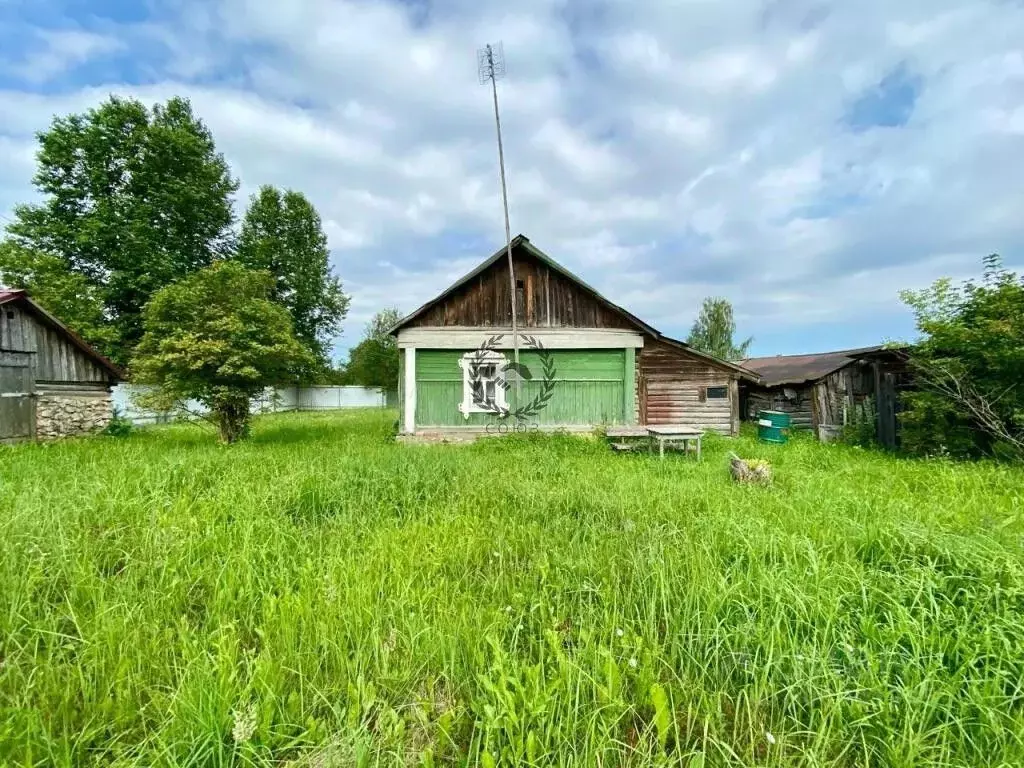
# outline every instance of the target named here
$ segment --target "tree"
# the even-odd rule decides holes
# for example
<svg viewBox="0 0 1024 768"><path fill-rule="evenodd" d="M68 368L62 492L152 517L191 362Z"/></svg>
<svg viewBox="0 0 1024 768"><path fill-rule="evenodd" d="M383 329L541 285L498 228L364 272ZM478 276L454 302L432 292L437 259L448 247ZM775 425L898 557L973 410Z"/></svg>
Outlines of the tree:
<svg viewBox="0 0 1024 768"><path fill-rule="evenodd" d="M247 434L251 400L265 388L290 378L296 369L311 363L310 354L295 336L287 310L270 300L275 280L268 272L250 270L233 261L220 261L158 291L146 307L143 318L144 335L137 347L131 370L137 382L156 386L154 393L146 398L148 406L165 411L179 408L189 400L197 400L209 409L210 419L216 424L222 441L232 443Z"/></svg>
<svg viewBox="0 0 1024 768"><path fill-rule="evenodd" d="M349 300L343 291L340 281L332 274L326 236L323 231L320 216L306 197L298 192L290 190L283 192L272 186L264 186L253 197L243 220L237 255L237 259L248 268L268 270L275 278L271 298L287 309L292 319L296 334L316 358L320 372L330 367L328 354L333 336L340 330L340 324L347 311Z"/></svg>
<svg viewBox="0 0 1024 768"><path fill-rule="evenodd" d="M949 279L941 279L925 290L901 292L901 299L913 310L921 339L907 355L919 387L906 395L906 408L902 416L902 445L914 453L945 452L960 457L990 455L1024 459L1024 383L1020 380L1024 365L1024 277L1006 270L997 254L985 257L982 283L969 280L955 287Z"/></svg>
<svg viewBox="0 0 1024 768"><path fill-rule="evenodd" d="M749 338L737 345L733 342L736 329L732 307L729 301L723 298L705 298L700 313L691 330L687 342L692 347L726 361L735 361L745 358L753 338Z"/></svg>
<svg viewBox="0 0 1024 768"><path fill-rule="evenodd" d="M0 285L28 290L34 300L97 348L109 348L116 339L115 331L107 321L99 292L83 275L70 271L63 259L26 248L12 241L0 242Z"/></svg>
<svg viewBox="0 0 1024 768"><path fill-rule="evenodd" d="M363 340L351 350L345 373L347 383L391 389L397 387L399 371L399 353L396 338L387 332L402 318L397 309L387 309L377 313L367 325Z"/></svg>
<svg viewBox="0 0 1024 768"><path fill-rule="evenodd" d="M231 197L238 188L222 155L216 152L211 133L194 115L188 100L174 98L149 110L138 101L112 97L94 110L55 119L49 129L39 134L38 169L33 182L43 197L42 203L18 206L8 231L21 250L15 252L15 263L6 267L13 272L37 275L71 275L101 303L103 316L113 327L113 338L100 348L118 362L125 363L142 333L141 310L157 290L206 265L229 249L233 213ZM48 269L41 272L17 258L34 259L38 253L48 258ZM33 290L46 292L45 279L39 278Z"/></svg>

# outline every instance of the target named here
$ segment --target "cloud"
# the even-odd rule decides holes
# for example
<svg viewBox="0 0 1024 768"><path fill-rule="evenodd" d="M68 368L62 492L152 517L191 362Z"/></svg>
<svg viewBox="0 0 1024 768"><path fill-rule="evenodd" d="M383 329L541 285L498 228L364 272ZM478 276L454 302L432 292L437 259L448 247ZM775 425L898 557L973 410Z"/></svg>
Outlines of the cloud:
<svg viewBox="0 0 1024 768"><path fill-rule="evenodd" d="M36 45L27 56L20 61L9 62L6 69L30 84L39 84L49 81L75 67L95 58L117 52L123 48L123 43L115 37L78 29L35 30L34 36Z"/></svg>
<svg viewBox="0 0 1024 768"><path fill-rule="evenodd" d="M53 63L24 68L31 57L0 54L0 65L22 73L0 93L0 212L30 196L32 135L57 114L82 110L114 92L156 102L176 93L190 97L242 181L240 204L263 182L305 191L321 211L338 270L355 298L342 347L353 342L374 310L393 305L410 311L492 252L504 237L491 99L476 81L476 48L501 39L509 71L500 88L512 226L618 303L670 334L685 335L704 295L725 295L735 303L742 334L756 336L755 352L768 354L864 344L912 331L895 294L946 274L969 275L986 252L1002 251L1012 265L1022 263L1024 194L1010 169L1024 164L1024 56L1024 7L985 0L868 0L855 4L809 0L653 2L526 0L514 5L490 0L399 1L305 0L275 4L252 0L185 1L172 12L128 21L62 8L59 23L22 30ZM121 69L90 70L89 63L103 57L123 63ZM60 37L55 27L89 38Z"/></svg>

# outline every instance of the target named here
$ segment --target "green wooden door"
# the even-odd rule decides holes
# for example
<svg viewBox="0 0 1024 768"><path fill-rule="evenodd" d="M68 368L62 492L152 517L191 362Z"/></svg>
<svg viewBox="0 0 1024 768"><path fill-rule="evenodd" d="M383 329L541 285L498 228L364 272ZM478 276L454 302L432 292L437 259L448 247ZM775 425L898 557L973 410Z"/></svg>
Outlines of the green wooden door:
<svg viewBox="0 0 1024 768"><path fill-rule="evenodd" d="M531 412L523 421L542 426L578 426L625 423L627 419L626 399L632 392L631 379L627 379L627 355L625 349L597 349L593 350L520 350L520 361L531 374L530 380L521 382L518 392L513 386L507 393L508 405L514 409L525 405ZM458 363L469 350L432 350L418 349L416 355L416 427L479 426L503 421L493 414L471 413L468 418L458 409L463 397L463 373ZM513 352L505 351L506 359L512 361Z"/></svg>
<svg viewBox="0 0 1024 768"><path fill-rule="evenodd" d="M5 351L0 353L0 442L10 442L33 438L35 434L35 421L34 382L29 353Z"/></svg>

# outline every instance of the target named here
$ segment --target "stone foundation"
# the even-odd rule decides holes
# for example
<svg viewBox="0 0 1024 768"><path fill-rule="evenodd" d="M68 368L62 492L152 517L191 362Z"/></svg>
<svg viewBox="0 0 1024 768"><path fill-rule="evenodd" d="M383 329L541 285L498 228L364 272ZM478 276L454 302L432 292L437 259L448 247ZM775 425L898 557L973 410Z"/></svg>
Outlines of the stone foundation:
<svg viewBox="0 0 1024 768"><path fill-rule="evenodd" d="M58 394L38 394L36 405L36 433L38 439L50 439L94 433L105 428L112 418L112 404L109 392L92 395Z"/></svg>

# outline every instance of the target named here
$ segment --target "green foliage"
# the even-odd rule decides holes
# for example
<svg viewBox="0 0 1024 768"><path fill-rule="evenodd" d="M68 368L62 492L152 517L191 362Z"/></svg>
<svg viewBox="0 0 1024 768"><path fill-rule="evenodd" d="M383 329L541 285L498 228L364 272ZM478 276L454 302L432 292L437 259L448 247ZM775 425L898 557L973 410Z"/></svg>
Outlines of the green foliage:
<svg viewBox="0 0 1024 768"><path fill-rule="evenodd" d="M154 410L167 411L192 398L209 407L223 441L231 443L247 435L251 399L269 386L291 378L297 369L311 364L311 355L295 337L287 310L269 299L275 279L267 272L250 270L233 261L220 261L158 291L144 311L144 334L131 367L135 382L156 385L156 392L139 399Z"/></svg>
<svg viewBox="0 0 1024 768"><path fill-rule="evenodd" d="M55 119L50 128L39 135L38 169L33 182L44 200L37 204L19 206L8 232L22 249L14 253L15 263L4 270L32 276L29 288L52 299L69 295L75 281L90 298L80 315L72 305L65 320L89 334L95 326L94 301L102 307L102 315L112 324L113 338L108 341L93 335L103 352L119 363L125 363L142 334L141 309L158 289L207 264L228 249L233 218L231 196L238 188L223 157L216 152L210 131L194 116L189 101L177 97L148 109L136 100L112 97L94 110ZM58 285L49 286L49 276L59 276ZM47 261L40 265L37 254L44 254Z"/></svg>
<svg viewBox="0 0 1024 768"><path fill-rule="evenodd" d="M297 336L317 359L317 372L330 368L328 355L333 337L339 330L349 304L340 282L331 272L327 242L318 212L303 194L292 190L283 192L272 186L264 186L253 197L243 220L236 258L248 268L269 271L275 279L270 298L288 309Z"/></svg>
<svg viewBox="0 0 1024 768"><path fill-rule="evenodd" d="M66 260L28 248L12 240L0 242L0 285L28 290L31 298L91 344L100 349L109 349L117 342L117 332L106 320L103 301L99 289L83 275L70 270Z"/></svg>
<svg viewBox="0 0 1024 768"><path fill-rule="evenodd" d="M921 384L920 391L906 395L908 408L902 416L902 439L905 449L915 453L946 453L959 457L990 455L1024 458L1024 386L1020 375L1024 368L1024 277L1005 269L997 254L985 258L982 282L967 281L956 287L947 278L938 281L926 290L902 292L901 297L914 311L921 340L910 352L910 362Z"/></svg>
<svg viewBox="0 0 1024 768"><path fill-rule="evenodd" d="M873 448L878 446L877 433L877 409L872 398L859 407L854 407L849 414L850 421L842 428L841 439L844 443L865 448Z"/></svg>
<svg viewBox="0 0 1024 768"><path fill-rule="evenodd" d="M171 425L141 429L128 438L5 447L0 467L0 643L0 764L56 766L512 766L1023 766L1024 564L1019 469L988 462L913 461L808 439L770 447L751 437L707 442L703 460L613 455L601 442L563 435L484 441L455 448L412 446L387 441L393 411L260 416L250 439L227 452L194 427ZM729 451L771 462L777 480L772 490L735 485L726 472Z"/></svg>
<svg viewBox="0 0 1024 768"><path fill-rule="evenodd" d="M120 410L115 408L111 419L102 432L103 435L120 438L129 436L133 431L134 427L132 421L126 417Z"/></svg>
<svg viewBox="0 0 1024 768"><path fill-rule="evenodd" d="M752 337L737 345L734 341L736 329L731 302L723 298L705 298L699 315L690 332L687 343L694 348L726 361L737 361L746 357L750 345L753 341Z"/></svg>
<svg viewBox="0 0 1024 768"><path fill-rule="evenodd" d="M367 325L363 340L351 350L349 360L345 370L345 383L394 389L398 386L399 366L399 352L396 338L387 332L402 318L397 309L387 309L377 313Z"/></svg>

